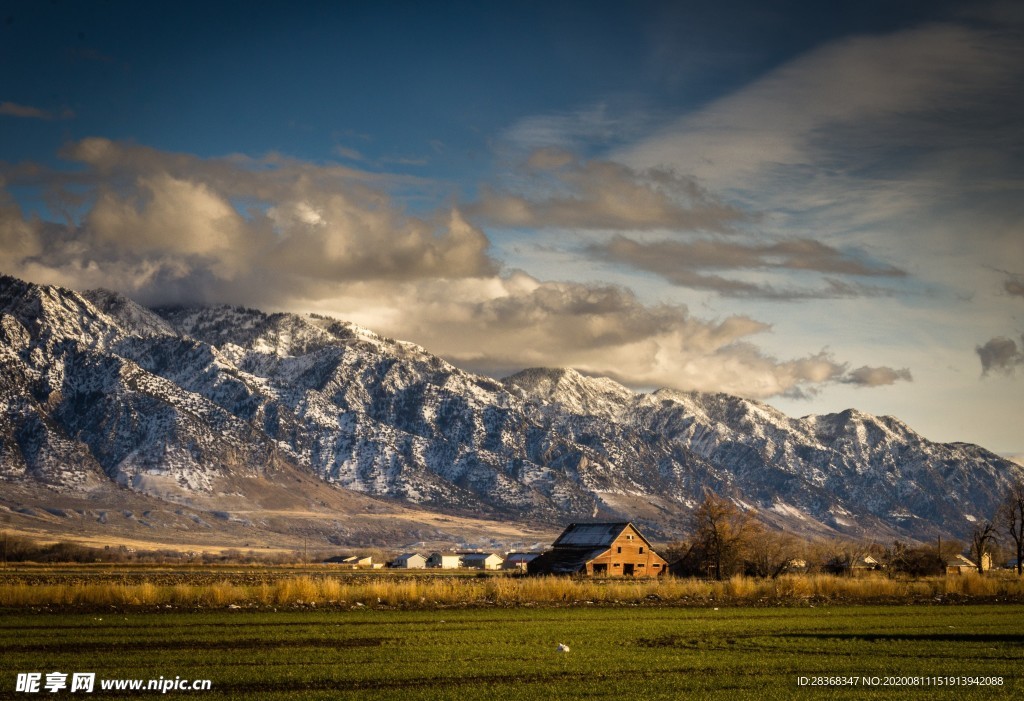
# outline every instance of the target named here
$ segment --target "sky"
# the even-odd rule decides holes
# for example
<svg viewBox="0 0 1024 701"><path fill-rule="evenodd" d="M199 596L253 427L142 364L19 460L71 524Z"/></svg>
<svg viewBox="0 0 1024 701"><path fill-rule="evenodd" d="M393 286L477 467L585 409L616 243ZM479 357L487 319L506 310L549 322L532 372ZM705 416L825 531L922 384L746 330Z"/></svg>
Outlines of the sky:
<svg viewBox="0 0 1024 701"><path fill-rule="evenodd" d="M117 290L145 304L220 303L336 316L421 345L468 370L500 377L526 367L571 367L646 391L660 387L730 393L766 402L794 416L856 409L899 418L930 440L973 442L1005 455L1024 455L1024 5L1018 2L447 2L213 3L61 2L0 2L0 271L38 283Z"/></svg>

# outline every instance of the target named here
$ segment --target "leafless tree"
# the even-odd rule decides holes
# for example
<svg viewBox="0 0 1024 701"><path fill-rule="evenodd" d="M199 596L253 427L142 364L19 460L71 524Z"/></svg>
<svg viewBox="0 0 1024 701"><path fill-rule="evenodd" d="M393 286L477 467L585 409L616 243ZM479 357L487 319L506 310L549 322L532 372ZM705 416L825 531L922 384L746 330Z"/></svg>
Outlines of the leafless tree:
<svg viewBox="0 0 1024 701"><path fill-rule="evenodd" d="M1005 531L1009 535L1015 546L1016 569L1018 575L1024 574L1024 482L1017 482L1011 487L1010 491L999 512L999 518Z"/></svg>
<svg viewBox="0 0 1024 701"><path fill-rule="evenodd" d="M755 576L775 578L791 570L795 561L799 559L801 542L792 534L764 529L756 529L761 532L753 532L747 549L746 566L747 572Z"/></svg>
<svg viewBox="0 0 1024 701"><path fill-rule="evenodd" d="M987 555L990 557L990 546L996 539L996 533L995 528L991 522L986 522L984 525L975 527L972 537L972 553L977 557L977 565L979 573L985 572L985 559Z"/></svg>

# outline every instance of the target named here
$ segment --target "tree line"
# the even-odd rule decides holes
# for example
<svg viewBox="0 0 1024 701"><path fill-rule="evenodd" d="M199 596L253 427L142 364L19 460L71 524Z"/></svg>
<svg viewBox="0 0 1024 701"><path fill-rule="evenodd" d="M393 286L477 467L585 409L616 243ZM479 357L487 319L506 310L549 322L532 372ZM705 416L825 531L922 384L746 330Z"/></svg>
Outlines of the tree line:
<svg viewBox="0 0 1024 701"><path fill-rule="evenodd" d="M987 562L998 562L1008 555L1015 561L1017 575L1024 575L1024 483L1016 483L1008 492L992 519L976 524L967 547L961 541L937 539L933 544L911 544L897 541L889 545L838 540L811 541L786 532L771 529L757 519L755 512L740 508L735 502L708 491L689 519L689 537L669 545L664 554L676 574L721 580L740 574L770 579L791 572L816 572L839 573L848 572L856 566L883 569L890 573L923 576L946 573L946 563L968 549L979 571L983 571Z"/></svg>

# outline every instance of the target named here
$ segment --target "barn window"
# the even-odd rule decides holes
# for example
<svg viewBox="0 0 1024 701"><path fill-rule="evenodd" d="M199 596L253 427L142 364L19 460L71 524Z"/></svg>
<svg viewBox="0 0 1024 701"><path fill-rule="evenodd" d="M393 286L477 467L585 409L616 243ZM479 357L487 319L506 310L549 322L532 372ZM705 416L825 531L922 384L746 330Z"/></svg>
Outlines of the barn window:
<svg viewBox="0 0 1024 701"><path fill-rule="evenodd" d="M622 550L621 546L620 546L618 547L617 548L617 553L620 554L621 554Z"/></svg>
<svg viewBox="0 0 1024 701"><path fill-rule="evenodd" d="M643 554L644 552L644 548L645 547L641 546L639 548L639 554Z"/></svg>

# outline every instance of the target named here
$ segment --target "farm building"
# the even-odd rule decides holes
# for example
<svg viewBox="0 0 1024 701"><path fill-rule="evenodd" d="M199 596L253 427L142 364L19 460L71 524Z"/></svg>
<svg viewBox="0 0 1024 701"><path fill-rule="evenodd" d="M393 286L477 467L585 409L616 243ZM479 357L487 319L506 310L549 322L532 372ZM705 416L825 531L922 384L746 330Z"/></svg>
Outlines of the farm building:
<svg viewBox="0 0 1024 701"><path fill-rule="evenodd" d="M329 558L323 562L327 563L339 565L343 567L355 569L360 568L374 568L371 556L346 555Z"/></svg>
<svg viewBox="0 0 1024 701"><path fill-rule="evenodd" d="M474 569L493 570L501 569L503 558L497 554L491 553L464 553L462 556L462 566L468 568Z"/></svg>
<svg viewBox="0 0 1024 701"><path fill-rule="evenodd" d="M880 571L884 568L881 563L871 555L864 554L852 556L848 555L836 555L823 564L823 569L830 574L861 576Z"/></svg>
<svg viewBox="0 0 1024 701"><path fill-rule="evenodd" d="M462 557L459 553L441 552L434 552L426 559L426 567L431 568L452 569L456 569L462 566Z"/></svg>
<svg viewBox="0 0 1024 701"><path fill-rule="evenodd" d="M531 552L512 552L507 555L502 566L503 569L513 569L526 571L528 563L539 556L541 553Z"/></svg>
<svg viewBox="0 0 1024 701"><path fill-rule="evenodd" d="M848 569L851 574L864 574L879 571L883 569L882 565L877 559L870 555L864 555L856 558L851 562Z"/></svg>
<svg viewBox="0 0 1024 701"><path fill-rule="evenodd" d="M418 569L426 568L427 559L422 555L418 553L405 553L396 557L391 563L391 567L395 568Z"/></svg>
<svg viewBox="0 0 1024 701"><path fill-rule="evenodd" d="M658 576L666 571L667 562L654 552L649 541L629 522L585 523L569 525L553 544L552 549L535 558L526 567L531 574L581 574L601 576Z"/></svg>

